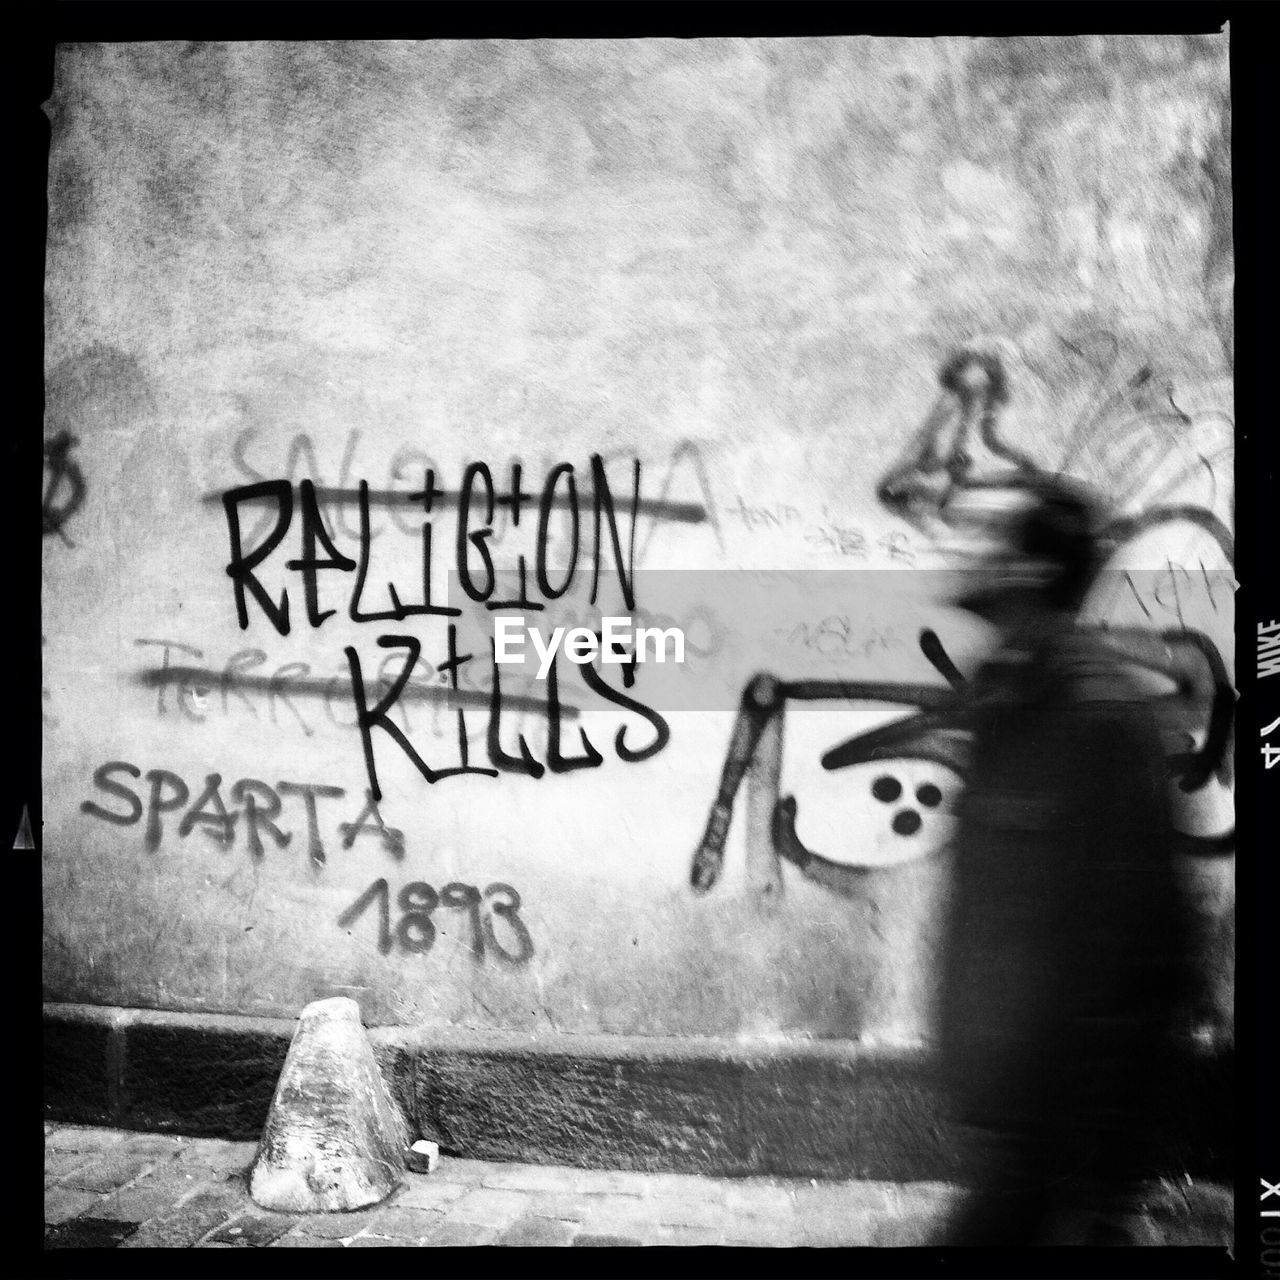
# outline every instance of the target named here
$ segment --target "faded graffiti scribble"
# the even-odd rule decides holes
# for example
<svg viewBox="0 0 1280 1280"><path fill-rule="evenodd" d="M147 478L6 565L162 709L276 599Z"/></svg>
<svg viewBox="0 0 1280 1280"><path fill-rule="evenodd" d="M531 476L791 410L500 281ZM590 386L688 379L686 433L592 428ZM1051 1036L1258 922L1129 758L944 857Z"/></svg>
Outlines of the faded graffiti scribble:
<svg viewBox="0 0 1280 1280"><path fill-rule="evenodd" d="M147 375L138 360L122 350L96 342L75 355L63 359L48 371L45 384L46 401L42 514L43 535L57 534L67 545L74 545L64 530L68 521L81 507L88 491L85 476L70 451L79 444L80 435L113 430L128 433L155 408L155 399Z"/></svg>
<svg viewBox="0 0 1280 1280"><path fill-rule="evenodd" d="M636 514L648 517L647 530L637 556L642 561L656 527L663 522L694 523L709 522L722 550L723 541L704 461L696 441L680 441L671 454L657 499L640 498ZM353 460L362 434L357 430L349 431L334 487L323 482L314 442L308 433L297 433L288 445L283 469L277 473L291 479L309 479L313 483L321 521L331 542L340 534L349 540L378 539L384 526L364 528L349 522L348 513L362 502L360 486L352 487ZM417 448L405 447L389 463L386 487L379 489L367 488L364 500L372 509L387 509L398 531L416 536L418 525L403 523L407 511L422 507L422 493L396 488L396 481L424 485L424 477L441 473L433 457ZM512 493L495 493L494 544L499 544L519 518L519 508L531 495L523 495L513 502ZM250 482L265 483L270 477L246 458L245 450L260 431L251 426L238 433L231 451L233 461ZM678 464L687 460L704 501L700 502L668 501ZM263 511L258 522L249 528L245 542L255 546L272 523L270 511ZM457 508L461 494L433 488L431 501L441 509ZM548 509L570 511L574 504L568 493L554 493L547 499ZM513 457L510 467L517 491L521 477L537 470ZM202 494L202 503L213 506L223 501L223 490ZM543 459L543 471L551 472L558 461L547 453ZM246 505L268 505L266 497L258 497ZM602 456L606 464L620 454Z"/></svg>
<svg viewBox="0 0 1280 1280"><path fill-rule="evenodd" d="M65 524L80 508L88 490L81 470L70 454L79 441L66 430L57 433L44 443L44 486L42 498L42 535L56 534L69 546L75 545L64 531Z"/></svg>

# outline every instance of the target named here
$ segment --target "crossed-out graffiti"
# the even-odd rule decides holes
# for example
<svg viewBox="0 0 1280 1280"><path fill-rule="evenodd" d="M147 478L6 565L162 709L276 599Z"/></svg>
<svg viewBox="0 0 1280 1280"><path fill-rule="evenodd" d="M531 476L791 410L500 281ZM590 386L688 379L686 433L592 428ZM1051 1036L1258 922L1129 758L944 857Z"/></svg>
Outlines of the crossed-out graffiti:
<svg viewBox="0 0 1280 1280"><path fill-rule="evenodd" d="M992 352L966 348L946 362L940 373L942 392L907 451L880 479L876 497L890 510L930 536L947 532L950 497L967 488L1016 487L1052 474L1120 477L1106 488L1116 514L1103 535L1115 565L1122 551L1153 531L1188 525L1215 543L1228 567L1234 563L1233 535L1215 507L1230 505L1216 480L1216 467L1230 455L1231 419L1216 410L1195 415L1184 412L1148 366L1139 368L1071 430L1060 465L1048 469L1001 437L998 418L1010 391L1002 360ZM835 770L872 762L928 760L965 779L969 743L967 682L931 629L919 634L920 649L946 683L916 684L863 680L786 680L768 672L756 675L745 688L704 833L693 855L691 881L695 892L707 892L719 879L735 800L743 779L769 759L775 786L780 772L781 726L788 701L846 700L915 708L909 715L835 744L820 757L824 769ZM1179 606L1177 627L1109 627L1104 620L1087 624L1121 660L1173 688L1155 700L1165 741L1182 853L1219 857L1234 853L1234 819L1230 796L1235 696L1225 661L1211 636L1184 624ZM858 895L867 869L827 857L805 846L796 831L797 799L775 793L766 797L765 836L774 855L838 894ZM897 799L902 786L894 776L877 778L872 793L885 804ZM919 814L904 808L894 816L894 830L907 836L920 828ZM928 783L915 797L928 808L939 804L938 787ZM1175 601L1179 575L1191 572L1169 560L1168 573ZM1177 500L1208 484L1208 501ZM1115 370L1115 343L1102 374ZM1131 574L1121 575L1138 596Z"/></svg>

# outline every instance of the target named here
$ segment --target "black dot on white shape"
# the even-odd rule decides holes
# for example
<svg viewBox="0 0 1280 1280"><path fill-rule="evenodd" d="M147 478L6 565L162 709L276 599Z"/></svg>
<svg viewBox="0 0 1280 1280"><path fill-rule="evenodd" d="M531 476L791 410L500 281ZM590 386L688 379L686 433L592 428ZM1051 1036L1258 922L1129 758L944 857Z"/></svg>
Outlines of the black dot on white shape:
<svg viewBox="0 0 1280 1280"><path fill-rule="evenodd" d="M931 808L938 806L942 799L942 792L937 786L931 783L925 783L916 789L916 798L921 805Z"/></svg>
<svg viewBox="0 0 1280 1280"><path fill-rule="evenodd" d="M896 778L889 775L884 775L875 779L872 785L872 793L875 798L885 803L891 803L897 800L902 794L902 785Z"/></svg>
<svg viewBox="0 0 1280 1280"><path fill-rule="evenodd" d="M913 835L919 831L922 825L921 815L912 809L905 809L895 815L892 822L892 828L897 834L905 836Z"/></svg>

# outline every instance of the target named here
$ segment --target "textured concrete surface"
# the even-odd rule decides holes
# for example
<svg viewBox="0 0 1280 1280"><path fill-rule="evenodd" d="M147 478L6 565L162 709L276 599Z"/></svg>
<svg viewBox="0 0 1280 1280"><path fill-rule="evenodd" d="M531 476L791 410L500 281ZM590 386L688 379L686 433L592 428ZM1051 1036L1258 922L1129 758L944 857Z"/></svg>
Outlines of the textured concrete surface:
<svg viewBox="0 0 1280 1280"><path fill-rule="evenodd" d="M929 1054L923 1048L889 1049L833 1041L748 1043L700 1038L568 1036L375 1027L368 1035L388 1089L413 1133L437 1141L446 1152L474 1158L690 1172L944 1181L959 1177L965 1168ZM295 1023L264 1019L51 1005L46 1007L45 1118L108 1123L239 1140L260 1136ZM1166 1169L1172 1174L1229 1178L1233 1156L1232 1057L1186 1054L1169 1084ZM105 1080L83 1069L96 1052L108 1073ZM104 1096L117 1100L105 1118L93 1110ZM102 1028L112 1037L104 1049Z"/></svg>
<svg viewBox="0 0 1280 1280"><path fill-rule="evenodd" d="M409 1174L390 1200L361 1212L313 1215L269 1214L251 1203L244 1183L255 1144L139 1134L120 1130L46 1125L45 1248L260 1247L635 1246L878 1247L946 1245L948 1217L962 1204L965 1192L947 1183L713 1177L476 1161L446 1157L431 1175ZM1148 1210L1161 1244L1223 1248L1231 1242L1233 1203L1229 1190L1217 1184L1167 1183L1150 1187Z"/></svg>
<svg viewBox="0 0 1280 1280"><path fill-rule="evenodd" d="M1150 405L1118 404L1116 429L1082 459L1090 475L1128 488L1147 440L1127 420L1157 409L1161 457L1216 457L1176 415L1229 414L1230 252L1226 36L1106 38L154 43L62 46L50 114L46 441L74 437L75 505L64 477L58 530L44 539L44 975L49 999L288 1017L312 999L350 994L369 1023L593 1034L912 1038L928 1031L936 908L946 885L944 814L905 837L870 790L879 769L824 774L818 750L893 708L857 705L823 742L801 743L801 715L789 720L786 767L810 844L859 867L896 850L847 900L783 867L784 900L771 916L743 889L741 821L732 826L724 881L696 901L687 882L729 736L728 716L682 716L657 756L558 775L449 778L431 787L381 733L382 817L404 845L369 827L351 841L367 785L343 649L353 645L375 680L397 668L376 638L397 624L356 624L345 612L351 574L319 573L324 625L277 634L257 608L242 631L232 596L222 490L268 477L411 492L429 464L454 489L466 463L521 461L534 488L553 464L605 454L615 485L639 458L645 496L704 505L701 524L642 519L636 538L639 569L895 570L925 564L928 542L875 501L875 482L915 433L937 394L937 365L956 345L981 336L1010 346L1009 444L1054 467L1078 415L1150 364ZM726 641L707 663L737 688L764 661L789 675L937 679L916 642L929 625L964 670L977 639L943 606L893 593L883 612L823 590ZM433 939L400 908L399 893L422 884L514 887L534 950L521 964L479 951L468 911L440 905ZM421 512L375 510L367 608L420 585ZM255 850L237 782L341 788L316 802L320 861L296 790ZM453 713L419 700L394 719L430 763L457 763ZM607 751L621 721L634 743L648 728L610 710L569 672L593 742ZM297 522L261 574L301 610ZM322 513L342 555L358 551L357 515L348 504ZM1192 499L1230 506L1229 461L1219 476L1195 466ZM529 519L493 540L498 561L532 553ZM442 620L413 618L427 661L448 653ZM509 751L519 731L544 755L545 717L502 721ZM1200 571L1184 530L1153 559ZM391 918L346 914L382 880ZM473 763L485 757L486 711L467 713ZM456 511L437 512L436 551L455 544ZM556 513L552 562L569 541Z"/></svg>

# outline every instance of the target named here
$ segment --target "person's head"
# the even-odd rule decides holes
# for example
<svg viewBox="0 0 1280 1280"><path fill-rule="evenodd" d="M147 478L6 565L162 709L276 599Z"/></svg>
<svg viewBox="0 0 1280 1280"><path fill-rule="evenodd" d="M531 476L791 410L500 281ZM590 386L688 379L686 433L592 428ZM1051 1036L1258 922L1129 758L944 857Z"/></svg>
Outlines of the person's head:
<svg viewBox="0 0 1280 1280"><path fill-rule="evenodd" d="M945 517L954 534L947 544L965 577L956 603L1000 625L1011 625L1031 614L1073 614L1078 612L1106 556L1102 536L1108 517L1104 504L1085 486L1062 478L1036 475L1014 484L959 489L948 502Z"/></svg>

